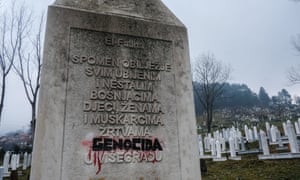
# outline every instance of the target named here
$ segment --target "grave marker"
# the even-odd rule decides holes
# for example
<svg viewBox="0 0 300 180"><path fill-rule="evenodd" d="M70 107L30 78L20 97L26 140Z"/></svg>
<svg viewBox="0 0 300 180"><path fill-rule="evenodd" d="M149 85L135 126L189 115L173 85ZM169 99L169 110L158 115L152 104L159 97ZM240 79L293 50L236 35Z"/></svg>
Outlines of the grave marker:
<svg viewBox="0 0 300 180"><path fill-rule="evenodd" d="M216 142L214 138L211 138L210 141L211 152L211 156L216 156Z"/></svg>
<svg viewBox="0 0 300 180"><path fill-rule="evenodd" d="M25 170L27 169L28 153L26 152L25 151L23 158L23 165L22 169Z"/></svg>
<svg viewBox="0 0 300 180"><path fill-rule="evenodd" d="M11 166L11 170L14 171L17 169L17 163L18 159L17 161L17 155L15 154L13 154L11 160L11 164L10 162Z"/></svg>
<svg viewBox="0 0 300 180"><path fill-rule="evenodd" d="M0 166L0 180L2 180L2 179L4 175L4 167Z"/></svg>
<svg viewBox="0 0 300 180"><path fill-rule="evenodd" d="M192 90L187 32L184 26L163 4L161 0L106 0L96 1L56 0L55 4L49 7L44 52L39 109L31 171L31 180L61 180L78 179L82 180L95 179L119 179L126 180L139 179L200 179L198 154L195 118Z"/></svg>
<svg viewBox="0 0 300 180"><path fill-rule="evenodd" d="M244 125L244 130L245 136L247 141L249 141L249 130L247 125Z"/></svg>
<svg viewBox="0 0 300 180"><path fill-rule="evenodd" d="M287 136L288 136L288 132L287 127L285 122L282 123L282 124L284 132L284 135Z"/></svg>
<svg viewBox="0 0 300 180"><path fill-rule="evenodd" d="M270 129L271 133L271 139L270 137L271 142L276 142L277 141L277 137L276 136L277 130L275 126L273 124L271 127L271 131Z"/></svg>
<svg viewBox="0 0 300 180"><path fill-rule="evenodd" d="M241 151L246 151L245 140L244 142L244 137L241 137L240 139L241 147Z"/></svg>
<svg viewBox="0 0 300 180"><path fill-rule="evenodd" d="M300 135L300 131L298 122L296 122L294 123L297 136L299 133Z"/></svg>
<svg viewBox="0 0 300 180"><path fill-rule="evenodd" d="M266 135L264 131L262 130L260 130L260 134L261 140L262 145L263 155L270 155L269 147L268 144Z"/></svg>
<svg viewBox="0 0 300 180"><path fill-rule="evenodd" d="M237 138L231 137L229 139L230 156L230 158L228 159L235 160L241 160L241 157L240 156L236 156L235 143L235 139Z"/></svg>
<svg viewBox="0 0 300 180"><path fill-rule="evenodd" d="M221 143L218 139L215 141L216 151L216 155L213 159L213 161L224 161L228 160L224 157L222 157Z"/></svg>
<svg viewBox="0 0 300 180"><path fill-rule="evenodd" d="M255 125L253 128L254 135L254 139L257 140L258 140L258 134L257 127Z"/></svg>
<svg viewBox="0 0 300 180"><path fill-rule="evenodd" d="M31 165L31 161L32 155L33 154L29 153L27 159L27 167L30 167Z"/></svg>
<svg viewBox="0 0 300 180"><path fill-rule="evenodd" d="M297 137L293 126L291 122L289 121L288 120L286 126L287 134L291 150L291 153L299 153L299 146L297 142Z"/></svg>
<svg viewBox="0 0 300 180"><path fill-rule="evenodd" d="M202 156L204 155L203 145L202 136L200 135L198 135L198 143L199 151L199 155Z"/></svg>
<svg viewBox="0 0 300 180"><path fill-rule="evenodd" d="M4 174L8 174L9 173L8 169L9 169L10 156L10 152L8 151L7 150L4 156L3 162Z"/></svg>

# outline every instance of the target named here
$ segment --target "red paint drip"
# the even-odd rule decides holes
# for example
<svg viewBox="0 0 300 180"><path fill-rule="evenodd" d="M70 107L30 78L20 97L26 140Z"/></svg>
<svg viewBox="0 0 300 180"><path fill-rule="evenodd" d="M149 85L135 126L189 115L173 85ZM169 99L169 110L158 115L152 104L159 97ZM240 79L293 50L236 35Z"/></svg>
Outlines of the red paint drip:
<svg viewBox="0 0 300 180"><path fill-rule="evenodd" d="M152 162L154 165L157 161L158 163L157 159L157 155L155 151L154 154L154 160Z"/></svg>
<svg viewBox="0 0 300 180"><path fill-rule="evenodd" d="M94 167L98 169L97 170L96 175L100 174L100 173L102 169L102 160L105 152L103 151L93 151L92 147L93 145L92 141L90 140L85 140L81 142L82 147L83 146L88 147L88 160L91 161L92 159ZM142 162L144 160L149 160L149 158L151 154L151 152L155 154L152 155L154 156L152 161L150 161L154 164L158 162L158 156L155 151L149 150L151 151L146 151L138 152L139 154L140 162ZM109 152L110 153L115 153L119 151L123 151L120 149L115 149ZM155 141L155 137L152 137L150 136L152 140L152 142ZM164 148L165 146L165 145L163 141L160 141ZM114 140L118 140L120 138L113 137ZM128 150L124 152L124 154L128 152L129 152ZM135 151L131 150L130 151L132 153ZM134 137L130 136L131 139Z"/></svg>
<svg viewBox="0 0 300 180"><path fill-rule="evenodd" d="M92 149L90 147L88 154L88 159L90 162L91 159L91 155Z"/></svg>
<svg viewBox="0 0 300 180"><path fill-rule="evenodd" d="M88 147L92 146L92 141L88 140L83 140L81 143L82 146Z"/></svg>
<svg viewBox="0 0 300 180"><path fill-rule="evenodd" d="M97 176L101 171L102 167L101 159L102 160L104 153L105 152L100 152L102 153L98 152L98 171L96 173ZM99 155L100 153L100 157Z"/></svg>
<svg viewBox="0 0 300 180"><path fill-rule="evenodd" d="M94 166L96 166L97 154L96 152L92 153L94 154L94 160L93 163L94 161Z"/></svg>

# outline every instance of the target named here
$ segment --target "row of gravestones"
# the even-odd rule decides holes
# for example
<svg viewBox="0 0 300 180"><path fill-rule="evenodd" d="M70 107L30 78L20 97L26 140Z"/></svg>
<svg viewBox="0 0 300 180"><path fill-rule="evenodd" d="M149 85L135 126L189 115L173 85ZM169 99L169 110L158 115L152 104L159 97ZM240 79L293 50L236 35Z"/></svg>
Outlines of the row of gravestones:
<svg viewBox="0 0 300 180"><path fill-rule="evenodd" d="M300 119L297 120L299 121L294 122L294 126L291 121L289 121L282 123L283 134L281 134L278 127L274 125L269 126L271 125L268 123L266 123L266 134L265 132L261 132L262 139L263 143L263 155L259 155L259 159L279 159L296 158L300 158L299 147L298 137L300 137L300 133L299 129L300 123ZM277 150L291 149L290 150L290 152L286 153L272 153L271 155L269 148L270 145L275 145Z"/></svg>
<svg viewBox="0 0 300 180"><path fill-rule="evenodd" d="M300 119L293 124L289 121L283 123L284 134L282 135L279 130L275 125L270 126L270 122L266 122L266 132L261 129L258 131L257 127L249 128L246 124L244 127L244 135L243 137L242 132L234 127L225 129L224 127L221 131L216 131L212 133L207 134L203 139L201 135L198 135L199 151L200 159L213 159L213 161L224 161L228 159L235 160L241 160L241 157L236 155L246 154L263 153L262 155L258 155L258 159L277 159L296 158L300 157L299 150L299 144L297 138L300 134L299 125L300 127ZM269 145L275 145L277 150L286 150L290 149L290 152L286 153L278 153L270 154ZM246 145L252 142L258 142L259 147L256 149L246 149ZM223 157L222 154L226 154L226 157ZM230 156L228 157L228 153Z"/></svg>
<svg viewBox="0 0 300 180"><path fill-rule="evenodd" d="M14 154L8 151L7 151L4 156L3 161L3 165L4 166L0 167L0 180L2 180L3 177L9 177L10 175L9 168L11 171L15 171L19 168L22 167L22 170L26 170L27 168L31 166L31 153L29 153L25 152L23 155L23 162L21 165L20 160L21 155L19 154Z"/></svg>

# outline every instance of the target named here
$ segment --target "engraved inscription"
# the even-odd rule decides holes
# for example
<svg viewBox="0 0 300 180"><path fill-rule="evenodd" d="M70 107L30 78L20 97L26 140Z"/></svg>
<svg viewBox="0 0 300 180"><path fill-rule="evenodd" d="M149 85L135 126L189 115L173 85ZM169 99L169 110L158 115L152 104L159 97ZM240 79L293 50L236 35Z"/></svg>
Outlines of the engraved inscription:
<svg viewBox="0 0 300 180"><path fill-rule="evenodd" d="M71 49L69 57L69 76L74 82L72 87L76 89L76 80L83 81L87 85L81 90L82 97L78 98L74 103L80 104L81 109L80 118L78 129L85 131L87 135L81 139L81 144L86 150L86 154L82 159L86 165L91 166L96 168L96 175L100 174L102 169L102 164L123 163L158 163L163 161L163 153L167 143L161 135L166 127L165 117L166 111L160 92L162 82L166 79L172 79L172 74L171 49L172 43L168 41L103 32L90 31L71 28Z"/></svg>

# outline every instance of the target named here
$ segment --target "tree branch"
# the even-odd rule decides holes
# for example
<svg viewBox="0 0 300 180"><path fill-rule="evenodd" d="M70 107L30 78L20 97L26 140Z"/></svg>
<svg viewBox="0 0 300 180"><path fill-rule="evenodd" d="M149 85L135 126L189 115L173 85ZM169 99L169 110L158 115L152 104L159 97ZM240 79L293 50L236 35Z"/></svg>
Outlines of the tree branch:
<svg viewBox="0 0 300 180"><path fill-rule="evenodd" d="M208 131L210 131L210 126L212 121L213 115L213 110L216 99L222 95L225 84L225 82L229 79L231 71L230 67L223 64L215 59L214 55L210 53L206 53L199 57L196 62L193 66L193 80L199 84L195 84L194 91L198 100L199 100L201 104L204 108L207 115L207 119L206 119L208 127Z"/></svg>

